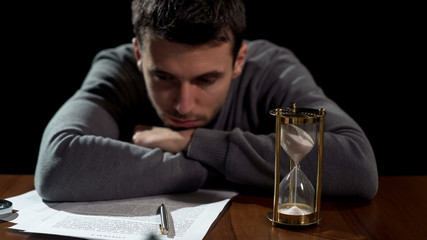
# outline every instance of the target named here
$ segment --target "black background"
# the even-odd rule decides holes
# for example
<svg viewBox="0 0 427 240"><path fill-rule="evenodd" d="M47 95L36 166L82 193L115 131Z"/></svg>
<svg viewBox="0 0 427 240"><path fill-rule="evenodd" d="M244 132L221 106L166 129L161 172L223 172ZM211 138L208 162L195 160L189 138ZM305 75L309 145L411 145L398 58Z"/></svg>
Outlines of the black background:
<svg viewBox="0 0 427 240"><path fill-rule="evenodd" d="M247 13L247 39L266 39L291 49L308 68L324 91L353 117L364 129L375 151L380 175L427 175L427 160L422 151L426 147L425 94L425 74L420 70L425 69L425 17L421 13L421 6L408 3L377 5L365 3L314 4L310 3L291 4L284 1L246 1ZM119 0L113 1L92 0L88 1L57 1L53 3L26 1L2 6L3 29L2 34L2 64L1 95L2 133L0 173L34 173L41 136L46 124L60 106L78 89L90 66L91 60L99 50L130 42L133 35L130 17L130 1Z"/></svg>

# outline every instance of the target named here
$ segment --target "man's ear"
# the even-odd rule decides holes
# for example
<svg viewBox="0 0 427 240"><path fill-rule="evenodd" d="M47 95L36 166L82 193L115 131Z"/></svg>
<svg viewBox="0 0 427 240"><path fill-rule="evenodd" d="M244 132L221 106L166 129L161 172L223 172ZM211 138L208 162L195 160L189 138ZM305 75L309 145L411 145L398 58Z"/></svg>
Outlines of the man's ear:
<svg viewBox="0 0 427 240"><path fill-rule="evenodd" d="M140 60L141 56L139 49L138 41L137 40L135 36L133 39L132 37L132 40L134 52L135 59L138 61Z"/></svg>
<svg viewBox="0 0 427 240"><path fill-rule="evenodd" d="M134 52L134 56L137 62L137 65L140 70L142 69L142 61L141 57L140 46L138 45L138 41L135 36L133 39L132 37L132 41Z"/></svg>
<svg viewBox="0 0 427 240"><path fill-rule="evenodd" d="M239 50L238 55L237 53L236 59L234 65L233 74L232 79L236 78L241 74L245 60L248 47L248 45L244 43L243 43Z"/></svg>

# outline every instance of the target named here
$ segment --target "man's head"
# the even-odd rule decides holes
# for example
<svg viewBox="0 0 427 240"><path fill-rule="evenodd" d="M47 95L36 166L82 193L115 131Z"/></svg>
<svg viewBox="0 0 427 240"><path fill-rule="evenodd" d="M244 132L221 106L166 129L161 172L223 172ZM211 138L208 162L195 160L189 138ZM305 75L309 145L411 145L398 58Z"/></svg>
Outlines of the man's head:
<svg viewBox="0 0 427 240"><path fill-rule="evenodd" d="M231 42L233 46L232 51L233 57L235 59L242 43L246 26L245 6L241 0L133 0L132 5L132 21L134 28L134 32L139 43L143 45L145 38L152 36L173 42L194 45L210 43Z"/></svg>
<svg viewBox="0 0 427 240"><path fill-rule="evenodd" d="M237 77L241 72L245 58L247 46L242 43L245 26L245 16L244 6L241 1L217 0L134 0L132 5L134 29L136 36L133 40L135 54L139 69L143 72L149 97L159 116L167 126L179 128L193 128L207 125L217 114L225 102L232 79Z"/></svg>

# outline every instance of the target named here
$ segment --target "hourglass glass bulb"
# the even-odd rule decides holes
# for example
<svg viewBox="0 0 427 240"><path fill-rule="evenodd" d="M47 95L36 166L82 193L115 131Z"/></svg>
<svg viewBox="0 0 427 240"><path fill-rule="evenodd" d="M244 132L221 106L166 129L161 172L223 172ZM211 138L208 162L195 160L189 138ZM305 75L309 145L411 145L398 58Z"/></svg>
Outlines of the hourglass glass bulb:
<svg viewBox="0 0 427 240"><path fill-rule="evenodd" d="M305 155L310 152L314 145L314 142L311 136L302 129L294 125L286 124L282 124L281 129L281 146L288 154L293 160L297 165Z"/></svg>

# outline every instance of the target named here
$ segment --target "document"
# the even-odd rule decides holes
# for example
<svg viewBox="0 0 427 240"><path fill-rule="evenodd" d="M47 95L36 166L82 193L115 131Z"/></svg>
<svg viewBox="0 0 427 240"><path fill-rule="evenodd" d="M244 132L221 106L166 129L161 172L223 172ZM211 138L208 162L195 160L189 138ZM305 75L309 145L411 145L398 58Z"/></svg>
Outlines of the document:
<svg viewBox="0 0 427 240"><path fill-rule="evenodd" d="M17 224L9 228L26 232L69 236L90 239L182 239L203 239L210 227L224 209L231 198L235 196L237 192L210 190L199 190L195 192L155 196L109 201L83 202L70 202L54 203L44 202L38 195L35 190L9 199L14 205L14 213L0 220L10 221ZM161 235L159 226L161 221L158 207L163 203L165 207L169 230L167 235Z"/></svg>

